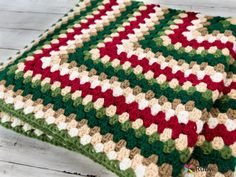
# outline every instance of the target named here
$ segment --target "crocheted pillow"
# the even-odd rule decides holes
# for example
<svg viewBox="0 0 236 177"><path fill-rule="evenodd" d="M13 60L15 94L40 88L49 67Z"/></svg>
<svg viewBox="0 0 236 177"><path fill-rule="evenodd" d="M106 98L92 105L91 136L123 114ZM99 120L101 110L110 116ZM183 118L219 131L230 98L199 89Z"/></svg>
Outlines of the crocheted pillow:
<svg viewBox="0 0 236 177"><path fill-rule="evenodd" d="M10 59L10 63L0 71L0 121L2 125L23 134L49 142L86 155L120 176L142 176L149 177L158 176L163 177L180 175L196 146L191 162L205 168L208 164L211 172L200 172L205 175L226 173L230 176L235 166L235 95L235 76L226 83L227 73L230 69L234 73L235 43L235 27L233 20L216 17L207 17L199 14L172 9L162 8L157 5L146 5L142 3L128 0L85 0L62 18L35 41L14 58ZM216 173L216 166L211 164L217 164L219 172ZM213 116L208 116L211 109Z"/></svg>

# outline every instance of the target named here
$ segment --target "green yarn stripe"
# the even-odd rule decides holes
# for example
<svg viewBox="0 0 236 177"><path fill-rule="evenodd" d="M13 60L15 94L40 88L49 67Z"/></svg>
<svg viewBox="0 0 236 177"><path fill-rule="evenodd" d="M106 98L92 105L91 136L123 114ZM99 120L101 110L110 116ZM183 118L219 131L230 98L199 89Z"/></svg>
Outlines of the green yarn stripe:
<svg viewBox="0 0 236 177"><path fill-rule="evenodd" d="M70 137L65 131L59 131L57 127L54 125L47 125L46 122L40 119L35 119L32 114L25 115L21 110L14 110L13 105L9 105L5 104L0 98L0 110L18 118L36 128L40 130L46 134L52 136L56 139L56 141L55 145L59 145L71 150L78 152L85 155L90 158L94 161L104 166L109 170L115 173L119 176L124 177L133 177L135 176L133 170L129 169L122 171L119 169L119 165L117 161L113 161L109 160L105 154L95 152L93 147L89 144L84 146L80 144L78 140L79 140L78 137L74 138ZM55 144L51 140L50 143Z"/></svg>
<svg viewBox="0 0 236 177"><path fill-rule="evenodd" d="M154 53L159 52L163 52L161 53L165 56L163 57L172 56L177 61L181 59L188 63L194 61L200 64L203 62L207 62L208 64L212 66L216 66L217 64L221 63L225 66L225 70L229 70L228 63L229 65L230 56L224 56L220 50L215 54L211 54L206 51L206 50L201 53L203 54L198 54L197 55L196 50L193 49L190 53L186 52L185 53L185 48L181 47L179 50L175 50L173 44L169 44L166 48L162 43L163 42L159 37L164 34L165 35L164 31L168 29L170 29L169 25L173 24L175 19L177 15L178 14L183 11L173 9L169 9L170 12L166 15L164 19L160 20L160 24L155 25L153 30L151 30L149 35L144 36L144 39L139 42L143 48L151 48Z"/></svg>
<svg viewBox="0 0 236 177"><path fill-rule="evenodd" d="M188 63L195 62L199 64L206 62L210 65L213 66L215 66L220 63L224 65L226 71L230 70L229 69L229 64L230 56L226 56L222 55L220 50L215 54L211 54L206 51L206 50L200 54L198 54L197 55L196 50L193 49L191 52L187 53L184 48L180 48L179 50L175 50L174 47L174 45L170 44L167 47L162 44L162 40L159 38L157 38L157 41L151 40L150 41L144 40L140 41L140 45L141 44L143 48L151 48L154 53L161 52L163 52L162 53L164 57L173 56L174 59L178 61L179 60L183 60Z"/></svg>
<svg viewBox="0 0 236 177"><path fill-rule="evenodd" d="M218 108L220 112L224 113L228 111L230 109L236 110L236 101L235 99L231 99L228 95L223 95L220 99L216 100L213 107Z"/></svg>
<svg viewBox="0 0 236 177"><path fill-rule="evenodd" d="M208 164L216 164L218 166L218 170L223 173L227 172L229 170L234 171L236 161L235 157L232 157L232 156L228 159L223 159L221 156L220 151L216 150L212 150L210 154L205 154L203 149L199 148L201 147L196 146L193 153L191 157L191 159L197 159L199 162L201 167L207 168Z"/></svg>
<svg viewBox="0 0 236 177"><path fill-rule="evenodd" d="M101 134L104 135L108 133L113 133L113 141L118 142L123 138L127 143L127 148L132 149L136 147L140 148L141 153L144 157L148 157L153 154L157 154L159 158L158 165L162 165L164 163L168 163L174 166L178 164L173 164L174 161L179 161L180 158L184 161L187 161L189 152L185 151L180 153L174 148L174 144L170 142L164 143L158 139L158 135L149 137L145 133L136 132L131 128L124 132L125 127L117 121L115 116L111 118L107 117L104 113L101 113L101 111L97 111L93 108L89 108L85 106L78 102L76 107L72 99L66 99L60 95L53 96L53 92L43 89L40 84L34 88L31 82L24 82L23 78L18 78L14 84L10 81L13 76L9 75L6 86L11 85L15 85L14 91L24 88L23 93L23 97L29 94L33 94L33 100L42 99L45 106L50 103L54 104L53 108L55 111L61 108L65 110L65 116L68 116L73 113L76 114L76 119L79 121L85 117L88 121L88 126L91 128L98 126L101 128ZM181 167L176 167L174 173L179 174ZM112 119L115 121L111 124ZM142 144L136 143L141 141ZM168 153L162 153L166 151ZM173 161L173 157L176 159ZM139 134L137 138L137 133ZM99 118L95 117L99 116ZM41 91L44 90L44 92Z"/></svg>
<svg viewBox="0 0 236 177"><path fill-rule="evenodd" d="M210 25L206 25L203 27L206 27L209 33L211 33L215 30L217 30L221 32L222 33L224 33L224 31L228 30L232 31L232 33L235 37L236 35L236 25L234 25L232 24L223 17L219 17L220 16L216 17L212 17L214 18L208 20L209 23L210 21Z"/></svg>
<svg viewBox="0 0 236 177"><path fill-rule="evenodd" d="M117 30L117 27L121 26L123 22L127 21L128 17L132 15L143 3L137 2L131 2L133 3L129 6L127 8L125 12L122 12L122 15L119 17L113 22L111 22L109 26L104 27L104 30L97 32L97 35L95 36L91 36L90 40L88 42L84 42L83 44L83 48L77 48L75 53L73 53L69 54L68 62L70 62L74 61L79 62L78 60L80 60L84 57L83 54L84 51L89 51L92 47L96 45L108 35Z"/></svg>
<svg viewBox="0 0 236 177"><path fill-rule="evenodd" d="M94 46L98 44L100 40L104 39L104 35L106 35L110 33L112 29L106 29L106 26L103 31L99 32L97 36L93 36L90 41L84 43L84 47L82 48L78 48L75 53L70 54L69 57L68 62L76 61L78 64L78 66L83 65L88 66L87 70L96 69L98 73L99 74L103 72L110 78L113 76L117 76L119 80L120 81L129 80L130 83L132 88L133 88L138 85L140 85L145 93L149 90L151 90L155 93L157 98L158 98L163 95L168 97L169 101L171 101L171 102L176 98L180 99L182 102L184 104L193 99L196 103L196 107L201 110L205 109L206 107L208 111L212 106L213 103L211 99L209 99L211 96L211 91L207 89L207 92L203 93L198 92L194 87L192 87L192 91L187 91L179 89L174 90L170 87L166 86L161 86L157 83L152 83L150 84L146 79L142 77L140 78L133 73L132 72L126 73L120 66L120 69L115 69L111 66L107 66L107 67L100 62L95 62L91 59L85 56L89 53L86 51L90 49ZM120 22L117 24L119 24L123 23L118 19L116 20ZM172 97L170 96L173 95Z"/></svg>
<svg viewBox="0 0 236 177"><path fill-rule="evenodd" d="M130 87L133 88L137 85L141 87L143 92L146 92L150 90L154 92L156 98L160 98L163 95L167 97L170 102L177 98L180 99L183 104L184 104L191 100L195 101L196 105L197 108L201 110L205 109L205 108L209 111L213 104L211 97L212 92L209 90L203 93L198 92L195 87L191 87L188 91L183 90L179 87L176 88L178 89L173 89L166 84L161 85L155 82L149 81L145 79L142 75L138 76L131 72L122 70L122 67L113 68L113 67L109 65L105 65L100 61L99 60L95 61L88 57L80 57L78 61L78 65L83 65L87 66L87 70L95 69L97 70L97 74L99 74L103 72L110 78L113 76L117 76L119 81L121 81L128 80L130 83Z"/></svg>

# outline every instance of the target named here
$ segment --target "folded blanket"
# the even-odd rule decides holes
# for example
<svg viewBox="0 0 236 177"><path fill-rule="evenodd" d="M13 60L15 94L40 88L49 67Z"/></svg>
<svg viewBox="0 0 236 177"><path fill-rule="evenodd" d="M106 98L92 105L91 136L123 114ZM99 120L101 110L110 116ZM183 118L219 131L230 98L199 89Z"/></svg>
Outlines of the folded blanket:
<svg viewBox="0 0 236 177"><path fill-rule="evenodd" d="M236 161L236 61L236 21L230 18L210 17L195 13L165 8L160 6L127 0L84 0L50 28L29 46L25 47L16 57L10 58L9 63L0 69L0 124L22 134L48 142L83 154L102 165L119 176L126 177L157 177L180 176L184 175L218 177L224 176L233 177Z"/></svg>

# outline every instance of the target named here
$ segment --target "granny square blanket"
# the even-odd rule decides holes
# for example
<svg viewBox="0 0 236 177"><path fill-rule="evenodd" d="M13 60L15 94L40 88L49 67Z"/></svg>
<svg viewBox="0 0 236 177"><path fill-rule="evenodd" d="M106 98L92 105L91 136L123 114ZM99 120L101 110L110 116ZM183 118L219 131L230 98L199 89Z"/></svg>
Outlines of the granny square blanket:
<svg viewBox="0 0 236 177"><path fill-rule="evenodd" d="M83 154L115 173L121 177L158 177L183 176L190 173L194 176L203 177L233 177L236 163L236 24L236 20L232 18L213 17L191 12L187 12L128 0L85 0L81 2L37 39L15 56L9 59L9 63L0 67L0 124L22 134L48 142Z"/></svg>

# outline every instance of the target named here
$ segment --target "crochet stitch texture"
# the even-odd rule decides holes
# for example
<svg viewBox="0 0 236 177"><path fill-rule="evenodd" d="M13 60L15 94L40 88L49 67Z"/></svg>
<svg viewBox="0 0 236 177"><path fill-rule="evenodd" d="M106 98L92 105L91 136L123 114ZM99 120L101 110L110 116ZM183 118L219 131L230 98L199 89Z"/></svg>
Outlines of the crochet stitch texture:
<svg viewBox="0 0 236 177"><path fill-rule="evenodd" d="M158 177L181 176L185 175L184 165L190 165L193 176L220 177L233 177L236 161L236 61L236 23L234 19L228 18L204 16L200 14L161 7L157 5L149 4L127 0L84 0L45 32L39 39L34 41L15 57L10 59L8 64L0 67L0 124L15 131L83 154L101 164L121 177Z"/></svg>

